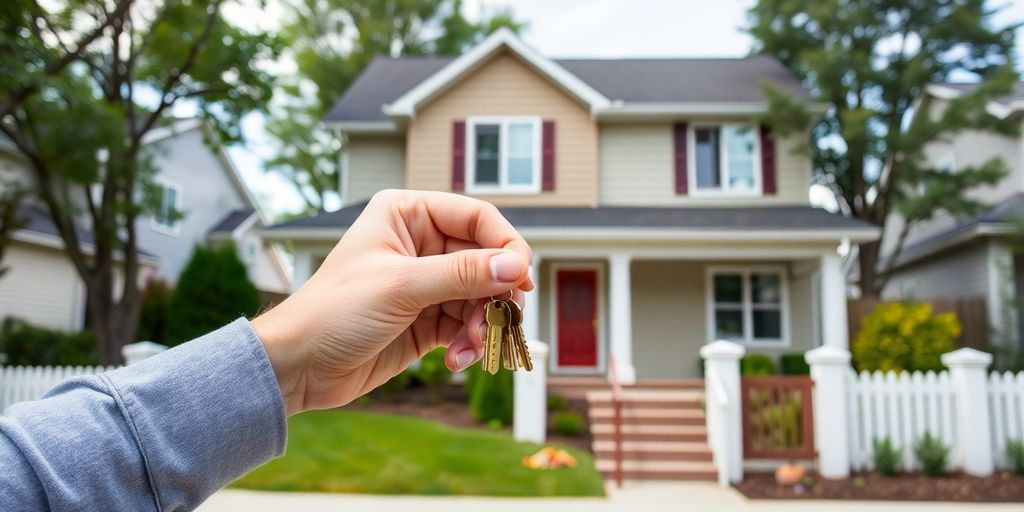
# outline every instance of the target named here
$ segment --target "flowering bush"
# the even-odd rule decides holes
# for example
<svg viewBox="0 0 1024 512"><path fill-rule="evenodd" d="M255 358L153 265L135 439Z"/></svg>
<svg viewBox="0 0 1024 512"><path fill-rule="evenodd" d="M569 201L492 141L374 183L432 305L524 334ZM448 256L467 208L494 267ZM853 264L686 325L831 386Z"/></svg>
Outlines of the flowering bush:
<svg viewBox="0 0 1024 512"><path fill-rule="evenodd" d="M955 349L954 340L960 335L961 327L954 313L933 314L932 306L927 303L903 302L879 303L871 313L864 317L853 347L854 365L861 371L942 370L940 355Z"/></svg>

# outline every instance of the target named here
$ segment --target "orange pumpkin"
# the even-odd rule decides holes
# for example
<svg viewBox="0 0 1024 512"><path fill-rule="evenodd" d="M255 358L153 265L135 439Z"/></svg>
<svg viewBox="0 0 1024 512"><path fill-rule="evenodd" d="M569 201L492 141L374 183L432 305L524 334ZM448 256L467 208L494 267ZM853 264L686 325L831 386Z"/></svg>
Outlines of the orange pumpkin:
<svg viewBox="0 0 1024 512"><path fill-rule="evenodd" d="M804 467L791 463L787 463L778 467L775 473L775 479L779 485L787 486L791 486L795 485L803 480L806 473Z"/></svg>

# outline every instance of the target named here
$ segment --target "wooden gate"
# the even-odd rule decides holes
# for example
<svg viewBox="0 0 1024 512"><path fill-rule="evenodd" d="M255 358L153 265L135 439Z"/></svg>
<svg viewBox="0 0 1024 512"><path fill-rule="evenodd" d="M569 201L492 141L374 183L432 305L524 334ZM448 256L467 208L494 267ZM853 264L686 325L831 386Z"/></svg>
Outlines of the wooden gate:
<svg viewBox="0 0 1024 512"><path fill-rule="evenodd" d="M741 381L741 404L743 416L743 443L744 457L751 459L812 459L816 456L813 431L812 392L813 382L809 376L776 376L772 377L744 377Z"/></svg>

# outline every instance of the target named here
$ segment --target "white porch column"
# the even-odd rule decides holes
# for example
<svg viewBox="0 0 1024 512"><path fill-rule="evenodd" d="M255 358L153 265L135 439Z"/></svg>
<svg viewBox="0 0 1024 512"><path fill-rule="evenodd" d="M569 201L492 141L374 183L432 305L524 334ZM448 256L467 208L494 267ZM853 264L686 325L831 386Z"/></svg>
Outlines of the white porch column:
<svg viewBox="0 0 1024 512"><path fill-rule="evenodd" d="M809 351L805 355L805 359L811 368L811 375L814 385L812 394L815 449L818 453L818 470L822 477L830 479L839 479L848 477L850 473L850 443L846 386L850 367L851 353L844 348L829 345L826 340L826 345Z"/></svg>
<svg viewBox="0 0 1024 512"><path fill-rule="evenodd" d="M546 441L547 409L546 379L548 368L547 360L549 349L546 343L532 339L528 341L528 346L534 366L532 371L514 371L514 404L513 427L514 438L519 441L542 443Z"/></svg>
<svg viewBox="0 0 1024 512"><path fill-rule="evenodd" d="M525 304L523 308L523 328L525 336L527 340L544 340L540 332L540 324L539 320L540 308L539 304L542 282L543 280L540 273L541 258L534 252L531 270L535 288L531 291L525 293ZM549 342L552 340L545 340Z"/></svg>
<svg viewBox="0 0 1024 512"><path fill-rule="evenodd" d="M610 275L609 280L609 311L610 351L616 362L617 373L621 383L627 385L634 384L637 378L632 356L632 324L630 255L622 253L617 253L609 256Z"/></svg>
<svg viewBox="0 0 1024 512"><path fill-rule="evenodd" d="M993 359L991 354L968 348L964 348L941 355L941 360L949 369L956 399L957 429L959 441L956 447L959 453L954 455L954 461L959 461L966 473L977 476L987 476L993 473L993 452L991 440L987 369Z"/></svg>
<svg viewBox="0 0 1024 512"><path fill-rule="evenodd" d="M718 480L721 487L727 487L731 484L741 482L743 478L743 457L741 391L740 360L745 353L745 348L737 343L720 340L703 346L700 350L700 356L704 359L705 373L705 388L706 420L709 443L713 452L714 462L719 474Z"/></svg>
<svg viewBox="0 0 1024 512"><path fill-rule="evenodd" d="M820 266L822 333L822 340L824 345L839 348L845 350L849 348L848 331L846 287L846 280L840 256L833 252L821 255Z"/></svg>

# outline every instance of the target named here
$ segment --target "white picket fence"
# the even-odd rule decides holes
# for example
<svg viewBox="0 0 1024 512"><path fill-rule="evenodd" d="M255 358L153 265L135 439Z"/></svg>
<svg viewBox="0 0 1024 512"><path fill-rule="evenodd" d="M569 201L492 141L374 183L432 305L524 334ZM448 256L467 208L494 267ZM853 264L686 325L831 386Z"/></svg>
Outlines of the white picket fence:
<svg viewBox="0 0 1024 512"><path fill-rule="evenodd" d="M913 445L928 431L950 447L951 466L959 468L962 464L958 428L956 394L949 372L894 372L854 373L851 369L847 383L847 400L850 443L850 465L855 470L869 469L872 465L873 440L887 438L901 451L903 469L918 469L913 453ZM990 373L988 391L993 458L996 467L1006 467L1005 447L1008 440L1024 438L1024 372L1016 374Z"/></svg>
<svg viewBox="0 0 1024 512"><path fill-rule="evenodd" d="M86 366L66 366L62 367L48 366L34 366L28 367L19 366L15 367L0 367L0 414L14 403L38 399L47 391L60 382L75 377L85 375L91 375L114 369L116 367Z"/></svg>

